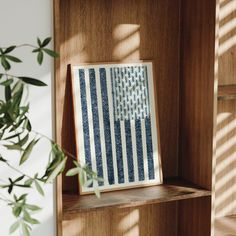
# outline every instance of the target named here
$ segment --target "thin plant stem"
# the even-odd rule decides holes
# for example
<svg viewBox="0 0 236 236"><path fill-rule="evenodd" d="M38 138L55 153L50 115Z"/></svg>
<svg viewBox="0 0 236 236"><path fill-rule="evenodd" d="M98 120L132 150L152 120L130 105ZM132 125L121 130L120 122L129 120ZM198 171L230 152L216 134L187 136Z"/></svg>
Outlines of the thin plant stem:
<svg viewBox="0 0 236 236"><path fill-rule="evenodd" d="M32 180L34 180L34 178L30 176L27 174L26 174L23 172L19 170L10 164L8 163L10 162L3 162L6 163L7 166L16 172L20 173L20 174L25 176L26 177L27 177Z"/></svg>
<svg viewBox="0 0 236 236"><path fill-rule="evenodd" d="M22 45L17 45L16 48L26 47L37 48L39 48L37 46L30 44L20 44ZM7 49L7 47L0 47L3 49Z"/></svg>

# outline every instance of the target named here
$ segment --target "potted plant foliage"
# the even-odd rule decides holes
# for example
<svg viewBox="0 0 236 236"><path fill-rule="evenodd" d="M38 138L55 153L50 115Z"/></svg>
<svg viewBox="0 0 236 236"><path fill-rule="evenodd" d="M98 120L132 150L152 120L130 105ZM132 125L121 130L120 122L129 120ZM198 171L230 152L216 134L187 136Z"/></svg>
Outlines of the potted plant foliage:
<svg viewBox="0 0 236 236"><path fill-rule="evenodd" d="M43 62L44 56L48 56L56 58L60 55L48 48L51 39L50 37L43 40L37 39L37 45L24 44L17 46L14 45L0 48L0 65L2 73L0 73L0 85L3 89L4 93L4 98L0 100L0 168L3 164L17 173L17 178L9 177L0 183L0 199L11 208L12 213L16 219L14 223L10 226L9 233L13 233L19 229L20 235L29 236L33 225L41 223L32 215L41 209L37 204L28 202L28 189L35 189L39 194L44 195L44 185L53 181L64 169L68 158L74 158L73 162L75 166L67 172L67 176L79 175L81 183L85 185L94 181L102 181L98 177L96 173L89 169L88 166L82 166L77 162L75 157L61 148L54 141L32 129L31 123L28 114L30 108L30 104L26 95L28 90L28 86L47 86L44 82L35 78L19 75L12 74L11 69L15 63L23 63L21 59L15 56L17 49L21 47L26 48L30 48L37 58L37 62L40 66ZM48 163L43 174L36 172L32 176L22 171L20 167L26 162L31 161L30 156L35 146L44 139L50 143L50 151L48 159ZM12 165L9 155L4 155L2 151L5 149L9 152L13 151L18 153L18 165ZM18 194L17 189L24 188L24 194ZM99 197L99 191L95 190L95 194Z"/></svg>

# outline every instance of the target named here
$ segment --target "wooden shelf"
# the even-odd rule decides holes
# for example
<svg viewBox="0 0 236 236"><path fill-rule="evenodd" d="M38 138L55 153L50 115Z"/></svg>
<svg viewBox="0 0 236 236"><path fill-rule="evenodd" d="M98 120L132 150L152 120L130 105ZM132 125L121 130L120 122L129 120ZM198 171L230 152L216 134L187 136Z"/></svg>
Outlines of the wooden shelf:
<svg viewBox="0 0 236 236"><path fill-rule="evenodd" d="M157 203L167 202L187 199L208 196L212 195L210 191L206 190L182 180L176 179L166 180L163 185L142 188L125 190L118 191L106 193L102 193L100 200L94 195L79 196L74 194L63 194L63 201L64 205L63 210L63 219L65 220L70 218L71 214L74 214L88 211L99 210L110 208L122 208L138 206Z"/></svg>
<svg viewBox="0 0 236 236"><path fill-rule="evenodd" d="M236 215L232 215L234 216L229 216L217 218L215 223L216 227L216 229L215 236L225 236L236 235Z"/></svg>
<svg viewBox="0 0 236 236"><path fill-rule="evenodd" d="M206 190L215 189L213 181L215 157L214 152L215 148L214 144L216 125L216 97L214 93L214 89L218 82L215 72L217 67L217 40L216 29L219 23L217 14L219 1L211 0L203 0L127 1L115 0L109 1L55 0L54 10L55 50L60 53L60 58L56 60L55 71L56 141L66 150L76 156L75 143L75 132L70 80L67 65L72 64L103 62L135 62L141 60L153 60L154 78L157 89L157 99L160 129L163 174L166 178L177 176L197 184L202 188L180 180L172 181L166 181L164 185L102 194L102 198L98 199L94 196L63 195L63 193L76 192L78 185L78 178L66 178L62 176L57 183L57 231L59 236L81 235L85 236L136 235L165 236L181 235L202 236L210 236L212 229L211 223L213 208L211 196L211 192ZM136 206L140 206L138 220L134 223L134 215ZM233 84L233 79L225 82ZM226 70L224 77L229 76Z"/></svg>
<svg viewBox="0 0 236 236"><path fill-rule="evenodd" d="M218 100L223 100L236 99L236 85L220 85L218 89Z"/></svg>

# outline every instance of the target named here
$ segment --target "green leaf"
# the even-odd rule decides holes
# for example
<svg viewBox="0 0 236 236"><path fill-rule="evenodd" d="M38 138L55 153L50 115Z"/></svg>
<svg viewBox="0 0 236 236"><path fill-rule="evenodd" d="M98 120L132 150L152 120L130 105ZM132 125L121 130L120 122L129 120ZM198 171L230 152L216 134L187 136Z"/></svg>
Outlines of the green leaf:
<svg viewBox="0 0 236 236"><path fill-rule="evenodd" d="M5 160L1 155L0 157L0 161L3 162L7 162L6 158Z"/></svg>
<svg viewBox="0 0 236 236"><path fill-rule="evenodd" d="M34 180L33 179L29 179L27 180L26 180L24 184L30 186L31 186Z"/></svg>
<svg viewBox="0 0 236 236"><path fill-rule="evenodd" d="M79 173L79 180L81 185L84 185L85 181L85 176L83 171Z"/></svg>
<svg viewBox="0 0 236 236"><path fill-rule="evenodd" d="M12 224L9 230L10 235L11 234L15 232L19 227L20 225L20 223L21 222L17 221L16 222Z"/></svg>
<svg viewBox="0 0 236 236"><path fill-rule="evenodd" d="M51 37L47 37L49 38L46 38L43 42L41 46L43 47L47 46L50 42L51 41Z"/></svg>
<svg viewBox="0 0 236 236"><path fill-rule="evenodd" d="M16 144L22 147L23 145L24 147L24 144L28 141L29 135L30 134L26 134L26 136L17 143Z"/></svg>
<svg viewBox="0 0 236 236"><path fill-rule="evenodd" d="M39 80L33 78L27 77L18 77L19 79L28 84L34 85L37 86L46 86L48 85L43 82Z"/></svg>
<svg viewBox="0 0 236 236"><path fill-rule="evenodd" d="M30 132L32 128L31 125L31 124L28 118L26 116L25 122L24 120L23 128L27 129L29 132Z"/></svg>
<svg viewBox="0 0 236 236"><path fill-rule="evenodd" d="M24 213L23 219L27 222L31 224L38 224L41 223L37 220L31 217L29 213L26 211Z"/></svg>
<svg viewBox="0 0 236 236"><path fill-rule="evenodd" d="M20 165L22 164L28 159L33 149L33 148L35 145L39 140L39 139L35 140L32 140L28 145L24 151L21 157L19 165L20 163Z"/></svg>
<svg viewBox="0 0 236 236"><path fill-rule="evenodd" d="M29 185L21 184L15 184L13 185L18 187L25 188L30 188L30 186Z"/></svg>
<svg viewBox="0 0 236 236"><path fill-rule="evenodd" d="M19 63L23 62L18 58L10 55L5 55L5 57L11 61L18 63Z"/></svg>
<svg viewBox="0 0 236 236"><path fill-rule="evenodd" d="M13 182L15 183L20 181L26 176L23 175L19 177Z"/></svg>
<svg viewBox="0 0 236 236"><path fill-rule="evenodd" d="M73 162L76 167L81 167L79 163L78 162L74 160Z"/></svg>
<svg viewBox="0 0 236 236"><path fill-rule="evenodd" d="M65 157L64 153L61 151L57 144L53 143L52 146L52 151L51 149L52 157L52 161L48 164L45 176L48 176L60 163Z"/></svg>
<svg viewBox="0 0 236 236"><path fill-rule="evenodd" d="M3 53L4 54L6 54L11 52L17 47L15 46L11 46L7 48Z"/></svg>
<svg viewBox="0 0 236 236"><path fill-rule="evenodd" d="M41 194L43 196L44 196L44 192L41 186L38 182L39 181L34 180L36 181L34 181L35 185L36 188L40 195Z"/></svg>
<svg viewBox="0 0 236 236"><path fill-rule="evenodd" d="M81 170L81 168L75 167L77 168L73 168L69 170L66 174L66 176L73 176L79 174Z"/></svg>
<svg viewBox="0 0 236 236"><path fill-rule="evenodd" d="M22 194L18 199L18 201L24 200L24 202L28 194Z"/></svg>
<svg viewBox="0 0 236 236"><path fill-rule="evenodd" d="M39 47L43 46L42 45L41 41L37 36L37 42Z"/></svg>
<svg viewBox="0 0 236 236"><path fill-rule="evenodd" d="M8 101L12 98L11 89L9 85L7 86L5 86L5 97L6 101Z"/></svg>
<svg viewBox="0 0 236 236"><path fill-rule="evenodd" d="M83 186L85 187L89 187L93 182L93 179L90 179L86 181Z"/></svg>
<svg viewBox="0 0 236 236"><path fill-rule="evenodd" d="M12 139L17 137L22 133L19 133L12 135L5 138L2 140L7 140Z"/></svg>
<svg viewBox="0 0 236 236"><path fill-rule="evenodd" d="M1 59L1 63L4 69L6 70L10 70L11 67L9 62L7 61L5 56L2 56Z"/></svg>
<svg viewBox="0 0 236 236"><path fill-rule="evenodd" d="M3 146L5 147L9 150L17 150L22 151L23 150L21 146L13 144L9 145L8 146L7 144Z"/></svg>
<svg viewBox="0 0 236 236"><path fill-rule="evenodd" d="M23 236L30 236L30 233L26 223L22 222L21 227L22 225L22 230Z"/></svg>
<svg viewBox="0 0 236 236"><path fill-rule="evenodd" d="M45 48L41 49L46 53L52 57L57 58L55 57L59 57L59 54L56 52L52 50Z"/></svg>
<svg viewBox="0 0 236 236"><path fill-rule="evenodd" d="M18 92L20 90L21 90L22 85L22 81L20 80L19 79L13 87L12 90L12 94L14 94Z"/></svg>
<svg viewBox="0 0 236 236"><path fill-rule="evenodd" d="M15 217L17 217L21 214L22 210L22 205L18 205L20 206L14 206L13 209L13 213Z"/></svg>
<svg viewBox="0 0 236 236"><path fill-rule="evenodd" d="M43 60L43 56L44 56L42 51L41 49L38 53L37 58L37 62L38 60L39 65L42 65Z"/></svg>
<svg viewBox="0 0 236 236"><path fill-rule="evenodd" d="M43 209L39 207L40 206L27 204L26 203L25 207L30 210L33 211L39 211Z"/></svg>
<svg viewBox="0 0 236 236"><path fill-rule="evenodd" d="M37 219L31 218L27 218L29 217L23 219L26 219L24 220L31 224L40 224L40 223Z"/></svg>
<svg viewBox="0 0 236 236"><path fill-rule="evenodd" d="M13 79L9 79L7 80L6 80L0 83L0 85L7 86L11 85L12 84L14 80Z"/></svg>
<svg viewBox="0 0 236 236"><path fill-rule="evenodd" d="M31 123L28 119L27 126L26 127L28 131L31 131L32 129Z"/></svg>
<svg viewBox="0 0 236 236"><path fill-rule="evenodd" d="M48 183L55 179L60 173L64 170L67 159L67 157L65 157L61 162L52 172L47 179L46 183Z"/></svg>
<svg viewBox="0 0 236 236"><path fill-rule="evenodd" d="M10 195L13 189L13 184L9 185L8 190L8 192Z"/></svg>
<svg viewBox="0 0 236 236"><path fill-rule="evenodd" d="M100 198L101 196L100 192L98 188L97 187L94 191L96 196L98 197L96 198Z"/></svg>
<svg viewBox="0 0 236 236"><path fill-rule="evenodd" d="M103 183L104 181L104 179L99 177L98 177L96 178L95 178L98 182Z"/></svg>
<svg viewBox="0 0 236 236"><path fill-rule="evenodd" d="M41 49L39 48L32 50L33 53L39 52Z"/></svg>
<svg viewBox="0 0 236 236"><path fill-rule="evenodd" d="M19 117L21 119L29 110L29 104L25 105L27 106L22 106L20 107L21 113Z"/></svg>

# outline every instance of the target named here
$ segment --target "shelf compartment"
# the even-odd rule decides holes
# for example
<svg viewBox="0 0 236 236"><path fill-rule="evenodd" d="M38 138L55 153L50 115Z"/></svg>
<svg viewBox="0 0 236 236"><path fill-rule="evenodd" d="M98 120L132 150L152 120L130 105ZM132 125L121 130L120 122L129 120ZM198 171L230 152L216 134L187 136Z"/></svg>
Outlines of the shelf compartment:
<svg viewBox="0 0 236 236"><path fill-rule="evenodd" d="M236 99L236 85L220 85L218 88L218 100L223 100Z"/></svg>
<svg viewBox="0 0 236 236"><path fill-rule="evenodd" d="M63 220L69 219L72 214L74 214L96 210L102 210L110 208L121 208L143 206L143 205L160 203L181 200L195 198L200 197L211 196L211 191L206 190L199 187L183 180L177 179L169 179L162 185L140 188L124 190L117 191L106 193L102 193L100 200L94 195L89 195L79 196L75 194L63 194L63 201L64 204L63 209Z"/></svg>

